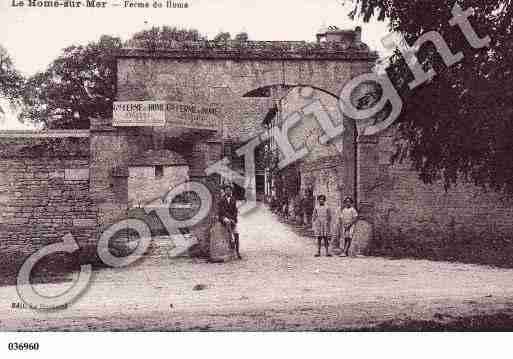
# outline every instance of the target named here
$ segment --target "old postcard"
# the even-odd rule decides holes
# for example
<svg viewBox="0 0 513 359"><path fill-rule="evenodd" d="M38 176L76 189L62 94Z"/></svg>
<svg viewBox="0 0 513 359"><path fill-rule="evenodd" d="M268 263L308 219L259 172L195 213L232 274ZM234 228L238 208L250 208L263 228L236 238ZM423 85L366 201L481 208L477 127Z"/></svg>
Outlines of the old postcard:
<svg viewBox="0 0 513 359"><path fill-rule="evenodd" d="M244 1L228 0L0 0L0 330L12 332L109 332L258 331L285 332L510 331L513 327L513 97L512 3L506 0L416 1L324 0ZM39 351L39 341L18 341L8 343L8 351Z"/></svg>

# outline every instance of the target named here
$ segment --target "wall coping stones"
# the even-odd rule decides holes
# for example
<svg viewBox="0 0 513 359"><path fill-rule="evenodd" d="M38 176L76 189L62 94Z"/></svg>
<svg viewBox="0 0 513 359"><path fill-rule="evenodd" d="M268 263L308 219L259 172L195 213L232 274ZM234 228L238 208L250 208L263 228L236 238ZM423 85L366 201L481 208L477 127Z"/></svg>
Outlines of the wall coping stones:
<svg viewBox="0 0 513 359"><path fill-rule="evenodd" d="M131 41L128 47L117 51L117 57L122 58L170 58L219 59L260 60L264 59L273 60L318 60L373 61L378 58L377 52L369 50L366 44L348 46L342 42L327 42L323 43L300 41L246 41L242 42L236 41L221 42L209 41L183 42L168 42L160 43L154 48L148 48L139 42Z"/></svg>
<svg viewBox="0 0 513 359"><path fill-rule="evenodd" d="M12 159L27 158L40 160L51 158L72 158L88 160L90 153L90 138L87 132L80 130L77 132L73 131L57 132L52 131L47 133L43 133L32 131L0 131L0 158L5 159Z"/></svg>
<svg viewBox="0 0 513 359"><path fill-rule="evenodd" d="M82 138L91 136L89 130L78 130L50 130L46 131L26 130L4 130L0 131L0 138L64 138L69 137Z"/></svg>

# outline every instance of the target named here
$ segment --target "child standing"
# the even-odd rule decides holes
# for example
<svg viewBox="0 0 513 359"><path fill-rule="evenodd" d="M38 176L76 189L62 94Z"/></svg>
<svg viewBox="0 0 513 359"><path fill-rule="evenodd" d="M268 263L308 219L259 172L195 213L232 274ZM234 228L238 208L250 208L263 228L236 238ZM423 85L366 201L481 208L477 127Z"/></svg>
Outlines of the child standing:
<svg viewBox="0 0 513 359"><path fill-rule="evenodd" d="M354 231L354 225L358 220L358 213L354 206L354 203L351 197L346 197L344 200L344 205L341 211L338 227L339 229L339 234L342 234L344 239L344 247L342 252L339 256L349 256L349 249L351 245L352 240Z"/></svg>
<svg viewBox="0 0 513 359"><path fill-rule="evenodd" d="M329 252L329 240L331 224L331 213L330 209L326 204L326 195L318 195L318 204L313 211L313 215L312 219L315 235L317 237L318 251L315 257L320 257L322 244L324 242L327 257L331 257L331 254Z"/></svg>
<svg viewBox="0 0 513 359"><path fill-rule="evenodd" d="M285 196L283 200L282 209L282 214L284 218L284 219L288 220L289 216L289 200L288 196Z"/></svg>

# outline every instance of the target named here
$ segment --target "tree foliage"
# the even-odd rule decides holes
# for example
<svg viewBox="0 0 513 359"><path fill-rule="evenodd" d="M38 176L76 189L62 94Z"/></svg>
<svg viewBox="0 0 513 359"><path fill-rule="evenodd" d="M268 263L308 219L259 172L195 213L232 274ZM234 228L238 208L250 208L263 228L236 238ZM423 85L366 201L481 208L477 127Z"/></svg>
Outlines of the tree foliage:
<svg viewBox="0 0 513 359"><path fill-rule="evenodd" d="M218 42L226 42L230 40L231 40L231 34L228 32L219 32L213 39L213 41Z"/></svg>
<svg viewBox="0 0 513 359"><path fill-rule="evenodd" d="M232 38L231 33L227 32L223 32L221 31L212 39L214 40L212 41L221 43L222 42L227 42L231 40L232 40ZM249 41L249 36L247 32L241 32L236 34L233 38L234 41L239 42L244 42Z"/></svg>
<svg viewBox="0 0 513 359"><path fill-rule="evenodd" d="M25 93L26 108L23 114L24 117L34 122L42 122L50 128L89 128L89 117L108 117L112 115L112 105L115 95L115 51L123 46L120 38L104 35L97 41L84 46L80 45L75 45L65 48L60 56L52 62L46 71L35 74L28 80Z"/></svg>
<svg viewBox="0 0 513 359"><path fill-rule="evenodd" d="M410 46L423 34L432 30L438 31L454 53L463 52L465 59L448 68L436 52L434 46L426 44L416 54L425 69L432 68L438 73L433 79L413 89L408 88L408 83L414 79L403 58L397 51L391 58L387 73L400 92L404 105L399 121L399 133L404 140L401 153L406 153L423 180L428 183L442 179L447 188L464 178L482 186L513 194L513 162L510 157L513 152L513 90L511 86L513 79L512 0L462 0L457 2L463 10L473 6L475 14L468 19L479 37L491 36L489 47L478 49L472 48L458 27L450 27L449 21L455 0L412 0L407 2L399 0L355 0L350 17L362 17L366 22L372 18L389 19L391 31L401 32Z"/></svg>
<svg viewBox="0 0 513 359"><path fill-rule="evenodd" d="M136 33L132 36L131 41L134 41L146 48L156 50L154 49L163 48L172 45L173 42L200 41L207 39L202 35L200 34L198 30L192 29L186 29L169 26L155 26L150 29L141 31Z"/></svg>
<svg viewBox="0 0 513 359"><path fill-rule="evenodd" d="M4 98L13 105L19 104L22 97L25 79L19 71L17 71L10 56L4 48L0 45L0 98ZM0 119L5 115L6 111L0 105Z"/></svg>
<svg viewBox="0 0 513 359"><path fill-rule="evenodd" d="M241 42L245 42L249 40L249 36L247 32L241 32L235 35L235 41Z"/></svg>

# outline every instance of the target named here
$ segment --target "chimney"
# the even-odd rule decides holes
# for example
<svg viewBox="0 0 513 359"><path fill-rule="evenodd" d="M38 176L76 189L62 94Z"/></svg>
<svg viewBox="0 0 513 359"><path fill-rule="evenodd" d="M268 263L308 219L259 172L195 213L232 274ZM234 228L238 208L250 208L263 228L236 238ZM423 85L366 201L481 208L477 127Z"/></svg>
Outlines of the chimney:
<svg viewBox="0 0 513 359"><path fill-rule="evenodd" d="M340 29L335 26L330 26L326 27L322 27L316 34L317 42L335 42L344 43L348 45L348 47L351 43L360 44L361 42L361 27L357 27L353 30L345 29L347 30Z"/></svg>
<svg viewBox="0 0 513 359"><path fill-rule="evenodd" d="M357 45L358 44L362 42L361 34L362 36L362 28L359 26L357 26L354 31L355 37L354 36L354 41Z"/></svg>

